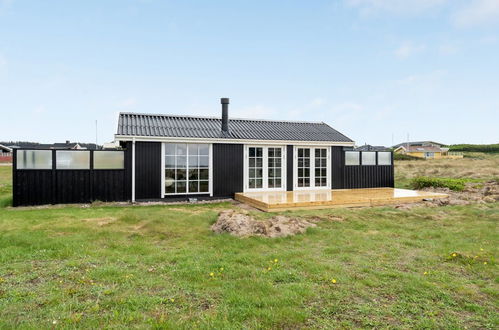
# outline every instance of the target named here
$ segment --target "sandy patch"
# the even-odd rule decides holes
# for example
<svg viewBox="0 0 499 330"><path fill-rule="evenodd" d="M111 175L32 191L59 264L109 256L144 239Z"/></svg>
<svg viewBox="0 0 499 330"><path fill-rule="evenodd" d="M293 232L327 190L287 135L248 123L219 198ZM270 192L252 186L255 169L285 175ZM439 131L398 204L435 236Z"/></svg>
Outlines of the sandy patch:
<svg viewBox="0 0 499 330"><path fill-rule="evenodd" d="M284 216L275 216L266 220L255 220L252 216L232 210L225 210L220 213L218 218L211 228L215 233L228 233L235 236L241 237L258 236L274 238L275 237L284 237L304 233L308 227L315 227L317 226L313 223L303 219L291 218Z"/></svg>

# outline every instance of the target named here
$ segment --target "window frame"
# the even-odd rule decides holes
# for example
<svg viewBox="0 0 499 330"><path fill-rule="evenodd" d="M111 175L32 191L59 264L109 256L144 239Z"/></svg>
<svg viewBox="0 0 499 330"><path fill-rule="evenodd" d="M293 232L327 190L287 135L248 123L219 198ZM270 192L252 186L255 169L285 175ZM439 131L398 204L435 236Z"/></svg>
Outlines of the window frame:
<svg viewBox="0 0 499 330"><path fill-rule="evenodd" d="M287 145L256 145L250 144L248 145L244 145L244 153L243 178L244 182L243 187L243 192L275 191L286 191L287 187L287 162ZM249 148L262 148L263 156L263 162L262 166L263 174L262 179L263 181L262 188L249 188ZM269 188L268 180L269 180L268 152L269 148L281 148L281 187L273 188Z"/></svg>
<svg viewBox="0 0 499 330"><path fill-rule="evenodd" d="M293 149L293 191L304 190L328 190L332 189L331 186L332 179L331 176L331 146L307 146L295 145ZM306 187L298 187L298 149L310 149L310 186ZM315 161L315 149L326 149L326 186L315 186L315 168L316 170Z"/></svg>
<svg viewBox="0 0 499 330"><path fill-rule="evenodd" d="M161 149L161 167L162 171L161 188L161 194L162 198L167 197L175 196L196 195L206 195L213 196L213 144L209 143L199 143L177 142L163 142ZM166 167L166 146L169 144L179 145L178 144L186 145L186 191L185 193L166 193L165 185L166 181L166 177L165 173ZM189 188L189 160L190 156L188 152L189 146L194 144L197 145L203 144L208 146L208 192L188 192ZM196 182L206 181L197 179ZM177 169L176 164L174 169ZM199 156L199 152L197 155Z"/></svg>

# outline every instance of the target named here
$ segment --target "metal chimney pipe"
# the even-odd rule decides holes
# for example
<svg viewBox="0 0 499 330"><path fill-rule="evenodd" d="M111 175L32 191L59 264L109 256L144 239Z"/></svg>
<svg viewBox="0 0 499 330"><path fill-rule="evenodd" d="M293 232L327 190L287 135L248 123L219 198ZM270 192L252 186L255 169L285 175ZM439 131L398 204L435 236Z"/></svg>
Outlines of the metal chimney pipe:
<svg viewBox="0 0 499 330"><path fill-rule="evenodd" d="M222 110L222 130L223 132L227 132L229 131L229 127L228 122L229 121L228 116L228 112L229 98L221 98Z"/></svg>

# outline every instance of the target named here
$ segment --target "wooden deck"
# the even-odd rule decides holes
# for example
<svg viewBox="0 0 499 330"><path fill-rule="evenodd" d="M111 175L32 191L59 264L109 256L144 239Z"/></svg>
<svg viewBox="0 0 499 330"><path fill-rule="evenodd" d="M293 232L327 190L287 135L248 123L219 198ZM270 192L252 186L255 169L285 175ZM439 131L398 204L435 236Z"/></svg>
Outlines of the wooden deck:
<svg viewBox="0 0 499 330"><path fill-rule="evenodd" d="M418 202L424 199L430 199L447 198L449 195L438 193L392 188L366 188L364 189L315 190L305 191L279 192L258 192L236 193L235 199L266 212L290 210L293 209L310 209L344 207L375 206L392 204Z"/></svg>

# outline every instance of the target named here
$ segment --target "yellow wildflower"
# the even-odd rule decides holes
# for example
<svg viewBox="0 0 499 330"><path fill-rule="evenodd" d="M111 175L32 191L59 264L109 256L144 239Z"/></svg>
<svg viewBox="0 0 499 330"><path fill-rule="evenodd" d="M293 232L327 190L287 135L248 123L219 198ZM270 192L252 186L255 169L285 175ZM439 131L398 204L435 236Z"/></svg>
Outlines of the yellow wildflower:
<svg viewBox="0 0 499 330"><path fill-rule="evenodd" d="M267 270L269 271L273 268L270 267L268 267Z"/></svg>
<svg viewBox="0 0 499 330"><path fill-rule="evenodd" d="M331 279L331 282L334 284L337 282L336 279L332 278L334 279Z"/></svg>
<svg viewBox="0 0 499 330"><path fill-rule="evenodd" d="M274 263L277 263L278 261L278 259L274 259Z"/></svg>
<svg viewBox="0 0 499 330"><path fill-rule="evenodd" d="M426 271L425 270L424 275L427 275L429 273Z"/></svg>
<svg viewBox="0 0 499 330"><path fill-rule="evenodd" d="M175 300L176 299L172 298L169 300L173 303Z"/></svg>
<svg viewBox="0 0 499 330"><path fill-rule="evenodd" d="M486 261L482 264L487 265L487 262Z"/></svg>
<svg viewBox="0 0 499 330"><path fill-rule="evenodd" d="M480 248L480 251L484 251L484 249L482 248Z"/></svg>
<svg viewBox="0 0 499 330"><path fill-rule="evenodd" d="M212 271L209 275L211 276L209 277L213 277L214 275L214 273Z"/></svg>
<svg viewBox="0 0 499 330"><path fill-rule="evenodd" d="M456 257L457 255L458 254L454 253L453 252L452 257Z"/></svg>

